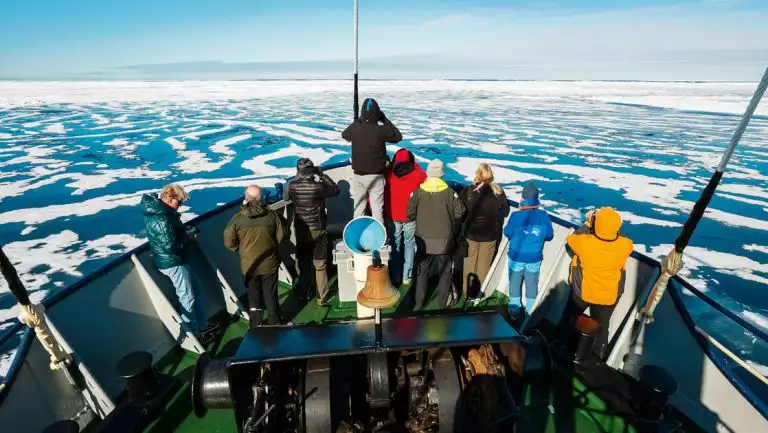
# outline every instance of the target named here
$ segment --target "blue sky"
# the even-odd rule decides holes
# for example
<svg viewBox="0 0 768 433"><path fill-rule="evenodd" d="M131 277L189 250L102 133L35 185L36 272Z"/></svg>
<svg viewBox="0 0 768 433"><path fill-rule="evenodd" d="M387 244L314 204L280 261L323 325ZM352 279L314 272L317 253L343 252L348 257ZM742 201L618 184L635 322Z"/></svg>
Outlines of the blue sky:
<svg viewBox="0 0 768 433"><path fill-rule="evenodd" d="M755 80L768 62L768 0L641 0L539 0L535 1L495 0L360 0L360 41L361 73L364 77L389 78L673 79ZM351 68L352 42L352 0L111 0L2 0L0 8L0 77L15 78L97 77L196 78L195 74L224 74L232 78L345 77ZM190 68L188 62L269 63L255 72L247 66ZM161 70L123 66L174 64ZM293 62L290 67L277 67L284 62Z"/></svg>

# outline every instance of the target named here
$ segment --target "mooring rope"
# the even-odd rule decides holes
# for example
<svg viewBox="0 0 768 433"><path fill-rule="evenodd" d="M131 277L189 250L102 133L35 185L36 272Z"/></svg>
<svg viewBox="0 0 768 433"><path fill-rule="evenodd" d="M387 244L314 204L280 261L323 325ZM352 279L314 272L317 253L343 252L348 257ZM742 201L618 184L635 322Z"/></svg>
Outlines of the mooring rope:
<svg viewBox="0 0 768 433"><path fill-rule="evenodd" d="M717 167L717 171L724 171L741 138L753 115L768 86L768 66L761 80L737 128L733 134L728 147L723 155L721 160Z"/></svg>
<svg viewBox="0 0 768 433"><path fill-rule="evenodd" d="M27 305L20 305L21 310L18 317L20 322L28 326L34 330L38 339L43 347L50 356L50 368L53 370L59 370L62 363L71 363L73 358L63 349L53 336L46 320L44 306L40 304L29 304Z"/></svg>
<svg viewBox="0 0 768 433"><path fill-rule="evenodd" d="M669 254L662 262L662 272L655 284L645 304L638 313L638 319L650 324L653 320L653 315L656 308L666 290L669 279L676 275L683 266L683 250L687 245L696 227L703 216L708 205L738 144L768 86L768 67L767 67L749 103L745 112L736 128L716 170L695 205L675 242L675 246Z"/></svg>

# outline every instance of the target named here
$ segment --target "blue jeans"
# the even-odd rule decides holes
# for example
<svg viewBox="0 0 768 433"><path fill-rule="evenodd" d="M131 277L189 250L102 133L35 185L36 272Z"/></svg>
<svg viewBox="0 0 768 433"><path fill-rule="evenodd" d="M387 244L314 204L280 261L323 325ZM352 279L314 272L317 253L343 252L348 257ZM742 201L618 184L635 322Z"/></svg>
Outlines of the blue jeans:
<svg viewBox="0 0 768 433"><path fill-rule="evenodd" d="M524 280L526 289L524 306L530 313L538 293L538 286L541 262L531 263L524 263L508 261L510 307L520 308L524 305L521 303L522 297L522 285Z"/></svg>
<svg viewBox="0 0 768 433"><path fill-rule="evenodd" d="M402 263L398 263L395 268L402 271L400 274L396 270L394 274L395 283L399 282L412 280L413 274L413 267L416 245L415 233L416 229L416 222L403 222L391 221L394 227L393 238L394 251L396 252L398 257L402 257Z"/></svg>
<svg viewBox="0 0 768 433"><path fill-rule="evenodd" d="M207 321L206 317L202 292L202 283L189 265L182 265L160 270L160 272L167 276L172 282L175 288L181 308L182 321L183 319L192 333L198 334Z"/></svg>

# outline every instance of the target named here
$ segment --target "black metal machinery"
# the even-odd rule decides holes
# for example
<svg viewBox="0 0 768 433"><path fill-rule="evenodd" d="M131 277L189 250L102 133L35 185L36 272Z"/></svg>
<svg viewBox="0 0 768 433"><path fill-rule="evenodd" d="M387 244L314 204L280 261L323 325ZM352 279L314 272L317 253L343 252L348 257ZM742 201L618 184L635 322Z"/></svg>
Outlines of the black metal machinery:
<svg viewBox="0 0 768 433"><path fill-rule="evenodd" d="M248 433L283 432L311 433L362 432L468 432L480 425L493 423L516 410L515 405L508 393L505 378L505 368L495 355L493 345L475 347L386 352L274 362L258 362L238 365L227 372L228 360L200 359L193 383L194 411L201 417L207 409L233 409L241 432ZM474 353L483 353L491 356L477 364ZM498 424L499 431L503 431L504 421L513 422L513 417L508 416Z"/></svg>
<svg viewBox="0 0 768 433"><path fill-rule="evenodd" d="M549 385L553 372L550 346L540 332L533 331L528 337L521 336L495 312L454 315L359 321L299 327L260 328L249 330L234 358L213 360L201 355L193 378L192 391L194 410L199 417L209 409L233 410L240 433L356 433L360 432L395 433L469 432L500 433L513 431L516 423L525 421L540 402L519 410L524 387L532 386L547 394L560 392ZM659 367L645 366L637 382L608 367L585 349L561 353L557 359L561 367L573 363L573 371L584 385L612 406L616 414L630 420L642 431L661 431L668 408L667 397L676 391L677 382Z"/></svg>
<svg viewBox="0 0 768 433"><path fill-rule="evenodd" d="M240 433L244 433L433 432L511 431L517 410L508 389L506 356L501 353L498 342L525 341L494 312L456 316L394 319L383 320L379 329L381 340L374 338L376 331L372 320L304 327L249 330L236 356L230 359L212 360L204 356L199 359L193 382L193 403L196 414L201 417L207 409L233 409Z"/></svg>

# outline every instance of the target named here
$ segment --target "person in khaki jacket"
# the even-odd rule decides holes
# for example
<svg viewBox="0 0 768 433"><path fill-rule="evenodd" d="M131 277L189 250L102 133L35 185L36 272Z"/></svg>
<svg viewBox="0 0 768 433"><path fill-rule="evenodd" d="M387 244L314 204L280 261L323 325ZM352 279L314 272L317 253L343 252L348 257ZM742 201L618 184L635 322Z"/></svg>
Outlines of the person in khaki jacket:
<svg viewBox="0 0 768 433"><path fill-rule="evenodd" d="M452 264L451 255L455 247L455 227L465 214L465 206L459 197L442 178L444 174L443 162L435 158L428 165L426 172L428 177L410 196L406 212L409 221L416 221L417 257L418 267L416 273L415 308L422 308L427 298L427 284L431 275L436 274L440 276L437 290L439 308L446 308L450 302L452 281Z"/></svg>
<svg viewBox="0 0 768 433"><path fill-rule="evenodd" d="M270 325L285 324L278 300L277 286L279 266L278 247L288 236L286 224L276 212L261 204L261 189L253 184L246 189L245 198L239 212L229 222L224 232L224 245L230 250L239 252L241 266L249 302L249 327L253 328L261 325L265 303L268 314L267 320Z"/></svg>

